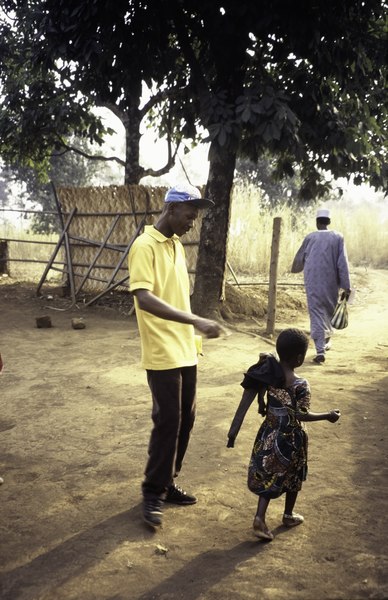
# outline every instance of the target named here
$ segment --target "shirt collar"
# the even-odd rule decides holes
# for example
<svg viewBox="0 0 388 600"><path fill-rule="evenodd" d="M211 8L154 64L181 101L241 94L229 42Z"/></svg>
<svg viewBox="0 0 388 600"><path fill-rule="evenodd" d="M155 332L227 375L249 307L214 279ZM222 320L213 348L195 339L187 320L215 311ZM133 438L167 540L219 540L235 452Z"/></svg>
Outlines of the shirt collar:
<svg viewBox="0 0 388 600"><path fill-rule="evenodd" d="M179 238L175 233L171 238L167 237L159 231L152 225L146 225L143 232L149 235L154 239L159 242L165 242L171 240L179 240Z"/></svg>

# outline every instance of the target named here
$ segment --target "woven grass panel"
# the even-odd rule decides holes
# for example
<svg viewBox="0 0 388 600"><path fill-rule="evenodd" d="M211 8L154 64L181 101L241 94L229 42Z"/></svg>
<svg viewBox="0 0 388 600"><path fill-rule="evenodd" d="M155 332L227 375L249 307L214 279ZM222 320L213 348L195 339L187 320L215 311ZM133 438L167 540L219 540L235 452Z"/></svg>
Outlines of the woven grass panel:
<svg viewBox="0 0 388 600"><path fill-rule="evenodd" d="M77 207L77 213L73 219L69 231L70 236L80 237L101 244L105 238L117 214L121 215L107 243L126 247L131 239L135 234L137 227L146 213L146 224L152 224L156 221L163 207L167 187L156 187L137 185L120 186L75 188L65 187L57 189L58 198L66 221L67 215L73 208ZM98 259L97 264L90 273L91 277L101 280L109 280L122 254L110 249L104 248ZM186 251L188 270L194 272L196 266L202 214L192 230L182 238ZM71 254L73 264L91 265L99 249L90 245L78 246L72 239L71 244ZM88 292L98 292L104 289L107 283L88 278L82 289ZM78 287L88 267L73 267L76 288ZM114 281L125 277L127 273L127 262L126 260ZM194 274L190 275L192 287L194 282ZM99 268L98 265L107 265L111 268ZM108 216L100 213L113 213Z"/></svg>

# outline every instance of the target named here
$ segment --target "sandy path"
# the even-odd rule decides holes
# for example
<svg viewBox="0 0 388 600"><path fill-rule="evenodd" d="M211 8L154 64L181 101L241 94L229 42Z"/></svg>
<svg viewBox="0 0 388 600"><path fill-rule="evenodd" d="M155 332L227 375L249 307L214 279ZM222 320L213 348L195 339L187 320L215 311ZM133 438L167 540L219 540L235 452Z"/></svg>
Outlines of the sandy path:
<svg viewBox="0 0 388 600"><path fill-rule="evenodd" d="M313 349L299 372L309 379L313 394L312 410L340 407L343 415L338 424L311 423L309 475L296 506L306 519L304 526L288 531L281 526L282 500L273 501L268 517L276 538L270 545L257 542L250 532L257 499L245 488L246 468L259 419L252 407L233 449L226 449L226 433L241 393L240 382L243 371L268 344L258 337L234 332L229 338L205 341L205 354L199 367L198 416L180 484L199 496L198 504L189 508L166 507L164 529L155 536L141 522L139 493L150 427L150 399L143 372L139 366L139 341L134 320L96 308L84 312L87 328L78 332L70 328L71 313L51 313L56 327L46 330L35 329L35 317L43 313L42 302L21 287L0 288L0 348L7 366L0 380L1 474L6 482L0 487L1 517L1 600L211 600L238 599L284 600L388 598L388 577L386 505L387 457L388 271L359 273L356 303L351 310L349 328L337 335L324 367L312 364ZM292 313L279 326L309 326L305 312Z"/></svg>

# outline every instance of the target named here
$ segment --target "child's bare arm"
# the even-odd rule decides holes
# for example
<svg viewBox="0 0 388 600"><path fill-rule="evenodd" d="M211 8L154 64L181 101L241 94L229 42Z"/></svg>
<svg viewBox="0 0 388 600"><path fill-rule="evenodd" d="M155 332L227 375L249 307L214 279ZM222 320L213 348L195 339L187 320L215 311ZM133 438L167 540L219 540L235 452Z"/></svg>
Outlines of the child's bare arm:
<svg viewBox="0 0 388 600"><path fill-rule="evenodd" d="M234 442L241 427L244 418L246 413L253 401L257 394L257 391L253 389L244 389L239 405L237 409L228 433L228 438L227 447L234 447Z"/></svg>
<svg viewBox="0 0 388 600"><path fill-rule="evenodd" d="M339 409L335 409L328 412L320 413L315 413L306 411L306 412L302 411L298 412L296 416L298 420L308 422L312 422L317 421L326 420L332 423L334 423L340 418L341 414Z"/></svg>

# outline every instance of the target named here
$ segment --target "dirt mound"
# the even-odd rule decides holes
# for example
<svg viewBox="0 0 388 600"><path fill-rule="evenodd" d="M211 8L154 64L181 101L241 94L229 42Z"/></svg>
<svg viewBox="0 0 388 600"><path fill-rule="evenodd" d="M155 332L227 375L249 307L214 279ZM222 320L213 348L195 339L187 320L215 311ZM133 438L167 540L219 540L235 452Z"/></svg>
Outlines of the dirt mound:
<svg viewBox="0 0 388 600"><path fill-rule="evenodd" d="M268 287L264 285L257 285L237 286L226 284L225 291L225 300L222 306L221 311L222 317L227 320L235 320L239 318L254 317L262 319L267 315L268 309ZM289 288L280 288L277 293L277 305L279 313L298 311L306 308L304 286Z"/></svg>

